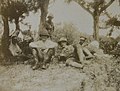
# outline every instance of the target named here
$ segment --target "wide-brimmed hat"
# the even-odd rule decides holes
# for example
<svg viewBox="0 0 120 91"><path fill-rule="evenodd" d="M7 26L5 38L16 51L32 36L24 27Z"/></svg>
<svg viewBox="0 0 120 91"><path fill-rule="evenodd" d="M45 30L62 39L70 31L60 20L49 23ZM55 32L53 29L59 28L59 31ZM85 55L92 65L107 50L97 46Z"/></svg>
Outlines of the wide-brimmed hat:
<svg viewBox="0 0 120 91"><path fill-rule="evenodd" d="M63 37L61 37L58 42L59 43L63 42L67 42L67 38Z"/></svg>
<svg viewBox="0 0 120 91"><path fill-rule="evenodd" d="M49 18L54 18L53 14L49 14L48 17Z"/></svg>
<svg viewBox="0 0 120 91"><path fill-rule="evenodd" d="M86 40L86 38L84 36L80 36L80 40Z"/></svg>

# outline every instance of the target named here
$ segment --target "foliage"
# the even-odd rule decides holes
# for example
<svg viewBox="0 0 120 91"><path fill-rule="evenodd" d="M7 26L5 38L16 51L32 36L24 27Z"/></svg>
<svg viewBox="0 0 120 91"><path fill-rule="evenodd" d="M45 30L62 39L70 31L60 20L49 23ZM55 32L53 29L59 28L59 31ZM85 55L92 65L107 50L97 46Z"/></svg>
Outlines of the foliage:
<svg viewBox="0 0 120 91"><path fill-rule="evenodd" d="M117 17L113 17L109 19L106 23L106 25L114 26L118 26L119 27L120 26L120 22Z"/></svg>
<svg viewBox="0 0 120 91"><path fill-rule="evenodd" d="M96 10L100 11L98 12L101 13L109 7L115 0L108 0L110 1L106 0L93 0L89 1L83 0L64 0L67 1L69 4L71 1L75 1L77 3L83 8L91 14L93 15L94 11Z"/></svg>
<svg viewBox="0 0 120 91"><path fill-rule="evenodd" d="M46 1L51 1L51 3L55 2L55 0L25 0L27 3L29 11L34 11L35 13L45 5Z"/></svg>
<svg viewBox="0 0 120 91"><path fill-rule="evenodd" d="M79 38L80 34L79 30L78 32L77 29L74 25L70 23L71 24L64 23L63 27L56 26L56 28L54 29L56 29L54 33L53 34L53 38L56 42L57 41L62 37L66 37L67 38L69 43L72 44L75 42L77 42ZM75 40L75 41L74 42L74 40Z"/></svg>
<svg viewBox="0 0 120 91"><path fill-rule="evenodd" d="M101 14L102 13L116 0L108 0L110 1L106 0L94 0L90 1L82 0L66 0L68 3L72 1L76 2L78 4L85 10L90 14L92 15L94 22L94 29L92 30L94 30L93 34L95 39L98 40L99 40L99 18Z"/></svg>
<svg viewBox="0 0 120 91"><path fill-rule="evenodd" d="M105 36L103 37L104 36L100 37L100 48L103 49L104 53L109 54L113 54L111 52L114 50L118 42L117 41L117 40L111 37L107 37Z"/></svg>
<svg viewBox="0 0 120 91"><path fill-rule="evenodd" d="M26 17L22 14L27 13L28 13L27 5L25 1L24 0L20 1L22 0L3 0L5 1L1 2L0 7L0 13L3 17L4 16L8 17L11 22L12 20L20 17L22 18Z"/></svg>
<svg viewBox="0 0 120 91"><path fill-rule="evenodd" d="M109 87L110 86L114 86L116 89L116 91L120 91L120 58L114 59L113 57L114 60L111 65L111 69L108 74Z"/></svg>

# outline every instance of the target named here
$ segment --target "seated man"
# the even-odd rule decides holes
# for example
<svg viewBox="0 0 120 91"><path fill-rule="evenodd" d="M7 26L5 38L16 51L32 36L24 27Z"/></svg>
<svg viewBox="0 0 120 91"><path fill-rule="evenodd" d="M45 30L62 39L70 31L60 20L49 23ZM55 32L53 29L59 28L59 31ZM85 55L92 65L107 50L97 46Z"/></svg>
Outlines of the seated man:
<svg viewBox="0 0 120 91"><path fill-rule="evenodd" d="M27 30L28 31L23 31L22 34L23 38L21 43L19 44L21 49L22 49L22 52L29 58L31 58L32 51L30 47L29 46L30 43L34 41L33 36L32 38L31 32Z"/></svg>
<svg viewBox="0 0 120 91"><path fill-rule="evenodd" d="M88 54L88 58L92 58L96 56L96 57L100 57L105 56L107 55L104 55L103 50L98 47L100 46L98 41L93 39L90 43L85 46L85 48L88 50L84 52ZM84 50L83 49L83 51L84 51Z"/></svg>
<svg viewBox="0 0 120 91"><path fill-rule="evenodd" d="M75 54L75 50L73 46L72 45L68 45L67 40L67 39L63 37L59 39L61 40L58 41L58 45L59 44L61 48L61 51L59 55L60 56L56 55L60 58L58 58L60 62L61 61L65 62L66 65L71 66L78 68L82 68L83 67L79 62L78 64L77 60L75 56L77 56Z"/></svg>
<svg viewBox="0 0 120 91"><path fill-rule="evenodd" d="M39 68L41 62L42 64L42 69L43 67L45 70L46 66L46 65L48 62L49 64L54 53L54 49L57 45L57 43L53 42L49 39L49 35L46 29L44 31L43 29L40 33L40 40L39 40L35 42L32 42L28 45L33 49L32 53L33 52L34 59L35 61L35 65L31 68L34 70L38 68Z"/></svg>
<svg viewBox="0 0 120 91"><path fill-rule="evenodd" d="M11 37L10 40L10 47L9 48L11 52L14 57L16 56L18 59L18 56L21 61L22 62L23 62L31 58L31 55L28 54L32 54L30 47L29 49L29 44L32 40L32 38L28 38L27 36L27 38L23 38L23 40L21 36L23 36L23 33L19 30L15 30L17 31L13 32L11 36L9 37Z"/></svg>
<svg viewBox="0 0 120 91"><path fill-rule="evenodd" d="M22 59L26 58L19 45L19 41L21 41L19 37L18 39L18 36L14 34L14 36L13 34L10 38L10 42L9 49L11 53L11 57L13 62L16 61L14 62L20 63L18 62L23 63L25 60Z"/></svg>
<svg viewBox="0 0 120 91"><path fill-rule="evenodd" d="M88 50L87 46L90 45L86 42L86 38L82 36L80 38L80 42L79 43L81 47L83 52L83 56L87 58L92 58L93 57L92 53Z"/></svg>
<svg viewBox="0 0 120 91"><path fill-rule="evenodd" d="M13 56L17 56L22 53L22 51L18 45L17 36L12 36L11 41L10 39L10 44L9 48Z"/></svg>

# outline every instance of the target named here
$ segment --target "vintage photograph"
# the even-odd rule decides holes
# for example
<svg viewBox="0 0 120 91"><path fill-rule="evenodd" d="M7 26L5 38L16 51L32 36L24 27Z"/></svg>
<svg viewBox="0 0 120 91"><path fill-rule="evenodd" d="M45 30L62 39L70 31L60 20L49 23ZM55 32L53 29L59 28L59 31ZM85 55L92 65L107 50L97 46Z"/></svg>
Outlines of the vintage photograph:
<svg viewBox="0 0 120 91"><path fill-rule="evenodd" d="M120 91L120 0L0 0L0 91Z"/></svg>

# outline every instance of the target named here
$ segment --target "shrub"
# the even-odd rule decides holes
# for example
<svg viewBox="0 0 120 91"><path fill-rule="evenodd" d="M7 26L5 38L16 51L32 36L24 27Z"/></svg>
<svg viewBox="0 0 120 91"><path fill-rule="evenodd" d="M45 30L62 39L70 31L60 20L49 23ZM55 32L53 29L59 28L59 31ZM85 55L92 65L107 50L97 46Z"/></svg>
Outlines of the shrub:
<svg viewBox="0 0 120 91"><path fill-rule="evenodd" d="M69 44L73 44L77 42L78 42L79 36L80 36L80 32L76 30L78 29L71 23L67 24L68 23L64 23L64 25L62 27L56 26L55 30L52 37L54 41L56 41L57 42L61 37L65 37L69 40L68 41Z"/></svg>

